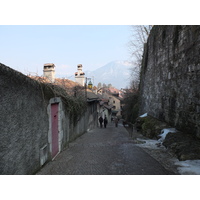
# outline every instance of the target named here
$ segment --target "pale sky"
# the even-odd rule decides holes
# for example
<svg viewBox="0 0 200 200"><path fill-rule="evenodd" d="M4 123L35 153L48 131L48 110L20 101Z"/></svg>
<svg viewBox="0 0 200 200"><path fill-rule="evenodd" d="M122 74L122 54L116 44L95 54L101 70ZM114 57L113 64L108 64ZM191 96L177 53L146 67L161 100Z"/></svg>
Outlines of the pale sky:
<svg viewBox="0 0 200 200"><path fill-rule="evenodd" d="M56 73L62 77L75 72L78 64L82 64L84 70L93 70L115 60L130 60L130 54L127 46L131 36L130 25L169 24L190 24L189 17L185 13L192 9L193 12L188 15L193 15L192 20L192 24L199 23L198 10L194 11L199 6L194 7L192 3L188 5L189 4L181 1L181 10L180 4L171 0L163 7L158 0L147 1L149 0L133 1L126 0L120 1L113 1L103 0L99 1L87 0L75 0L71 1L61 0L54 1L50 0L6 0L1 1L0 24L0 62L25 74L32 72L42 75L43 65L50 62L56 64ZM183 15L177 15L177 8L183 12ZM160 4L161 8L157 9Z"/></svg>
<svg viewBox="0 0 200 200"><path fill-rule="evenodd" d="M67 77L67 75L75 72L78 64L82 64L84 70L93 70L115 60L130 60L130 55L128 49L128 42L130 41L131 33L131 27L128 25L6 25L0 25L0 62L25 74L32 73L37 73L38 75L42 75L43 65L46 63L54 63L56 66L56 74L59 76Z"/></svg>

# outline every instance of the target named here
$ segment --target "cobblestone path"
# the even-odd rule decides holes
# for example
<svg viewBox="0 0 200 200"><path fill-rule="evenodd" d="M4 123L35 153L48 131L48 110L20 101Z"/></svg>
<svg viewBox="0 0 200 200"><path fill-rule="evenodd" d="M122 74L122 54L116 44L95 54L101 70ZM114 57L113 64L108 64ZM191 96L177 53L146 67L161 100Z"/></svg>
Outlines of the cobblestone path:
<svg viewBox="0 0 200 200"><path fill-rule="evenodd" d="M174 173L167 170L157 161L148 154L143 150L135 145L133 140L129 137L127 130L120 124L115 128L113 124L109 124L107 128L98 128L94 130L88 132L78 138L73 142L69 144L69 148L68 148L62 152L56 157L54 161L47 163L36 175L169 175Z"/></svg>

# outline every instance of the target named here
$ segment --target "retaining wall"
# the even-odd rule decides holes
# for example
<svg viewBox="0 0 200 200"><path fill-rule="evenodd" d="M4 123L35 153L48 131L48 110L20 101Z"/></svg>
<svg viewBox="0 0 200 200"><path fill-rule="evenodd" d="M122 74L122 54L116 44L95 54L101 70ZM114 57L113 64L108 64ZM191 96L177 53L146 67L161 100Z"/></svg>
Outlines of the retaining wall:
<svg viewBox="0 0 200 200"><path fill-rule="evenodd" d="M200 26L154 26L151 32L146 45L145 46L141 71L140 94L140 114L148 113L154 117L167 122L171 125L185 132L193 134L200 138L200 91L199 93L200 84Z"/></svg>

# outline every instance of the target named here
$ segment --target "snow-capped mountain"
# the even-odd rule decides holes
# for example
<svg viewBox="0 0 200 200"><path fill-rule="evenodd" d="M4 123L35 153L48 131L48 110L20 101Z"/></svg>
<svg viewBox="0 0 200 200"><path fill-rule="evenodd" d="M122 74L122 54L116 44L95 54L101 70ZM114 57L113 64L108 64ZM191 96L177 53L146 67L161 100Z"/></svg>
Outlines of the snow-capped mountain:
<svg viewBox="0 0 200 200"><path fill-rule="evenodd" d="M97 85L99 82L103 84L103 83L108 84L113 84L111 85L119 89L129 86L131 70L130 69L132 68L132 64L130 62L124 61L113 61L93 71L87 71L85 72L86 76L92 78L92 83L94 79L94 85L98 86Z"/></svg>
<svg viewBox="0 0 200 200"><path fill-rule="evenodd" d="M130 81L132 80L134 75L132 72L133 64L127 61L113 61L93 71L88 71L83 69L84 74L85 72L85 77L90 78L93 84L93 85L97 86L99 82L100 83L103 84L103 83L107 84L105 85L112 84L112 86L118 89L125 88L129 86L130 85ZM75 81L74 73L73 75L69 75L67 78L71 80Z"/></svg>

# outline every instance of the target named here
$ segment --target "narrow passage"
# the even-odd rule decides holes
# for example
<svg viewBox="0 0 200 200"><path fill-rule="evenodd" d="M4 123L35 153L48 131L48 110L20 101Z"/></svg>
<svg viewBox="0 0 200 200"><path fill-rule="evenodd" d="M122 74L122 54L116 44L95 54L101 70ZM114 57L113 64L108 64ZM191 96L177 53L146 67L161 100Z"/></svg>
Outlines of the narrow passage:
<svg viewBox="0 0 200 200"><path fill-rule="evenodd" d="M134 140L130 138L127 131L121 124L117 127L110 123L107 128L97 128L84 134L69 145L69 147L58 155L55 160L46 164L36 175L169 175L174 173L167 170L157 161L139 147L134 144Z"/></svg>

